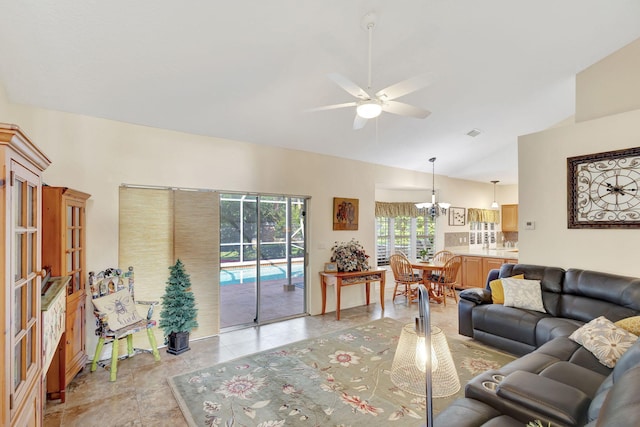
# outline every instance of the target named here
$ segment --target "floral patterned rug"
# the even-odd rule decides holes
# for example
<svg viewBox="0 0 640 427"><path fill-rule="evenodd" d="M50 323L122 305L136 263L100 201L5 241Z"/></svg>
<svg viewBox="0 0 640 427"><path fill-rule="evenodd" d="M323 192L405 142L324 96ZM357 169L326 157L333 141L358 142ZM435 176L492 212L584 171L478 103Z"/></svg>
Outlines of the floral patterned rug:
<svg viewBox="0 0 640 427"><path fill-rule="evenodd" d="M356 327L254 354L170 378L169 382L184 415L190 426L240 426L263 427L294 426L362 426L381 425L424 426L425 399L402 391L390 381L390 370L403 323L387 317ZM457 395L432 401L435 414L464 393L464 384L480 372L500 367L515 358L468 341L447 337L462 387Z"/></svg>

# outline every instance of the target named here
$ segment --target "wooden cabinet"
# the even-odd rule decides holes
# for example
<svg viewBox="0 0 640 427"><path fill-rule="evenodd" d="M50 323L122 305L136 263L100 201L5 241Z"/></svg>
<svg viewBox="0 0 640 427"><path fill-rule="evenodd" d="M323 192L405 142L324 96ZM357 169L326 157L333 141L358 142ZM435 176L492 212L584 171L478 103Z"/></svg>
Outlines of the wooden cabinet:
<svg viewBox="0 0 640 427"><path fill-rule="evenodd" d="M463 256L461 269L462 271L462 288L480 287L484 287L484 281L486 276L483 277L483 258L475 256Z"/></svg>
<svg viewBox="0 0 640 427"><path fill-rule="evenodd" d="M85 234L86 228L85 220L86 201L91 195L64 187L43 187L43 266L51 266L51 275L56 276L71 276L66 291L66 331L65 348L56 353L47 374L47 391L53 399L60 397L59 376L61 362L64 366L65 378L65 387L85 365L87 360L86 348L86 330L85 326L86 294L85 285L87 274L86 267Z"/></svg>
<svg viewBox="0 0 640 427"><path fill-rule="evenodd" d="M466 288L479 287L484 288L486 284L486 279L490 270L500 268L503 263L517 263L517 259L508 259L483 256L462 256L462 263L461 272L458 279L461 288Z"/></svg>
<svg viewBox="0 0 640 427"><path fill-rule="evenodd" d="M486 279L488 275L490 270L495 269L499 269L507 260L500 258L494 258L484 257L483 260L483 287L486 282Z"/></svg>
<svg viewBox="0 0 640 427"><path fill-rule="evenodd" d="M518 204L508 204L506 205L502 205L501 210L501 220L502 224L501 228L503 232L518 232Z"/></svg>
<svg viewBox="0 0 640 427"><path fill-rule="evenodd" d="M0 212L3 227L0 232L3 238L2 253L0 268L4 277L4 284L0 292L0 303L4 312L0 319L0 329L4 332L0 337L3 350L0 354L1 380L0 406L1 410L0 426L42 426L41 378L42 374L42 331L40 307L41 277L41 235L42 173L51 162L16 125L0 124L0 160L2 164L0 171L2 206Z"/></svg>

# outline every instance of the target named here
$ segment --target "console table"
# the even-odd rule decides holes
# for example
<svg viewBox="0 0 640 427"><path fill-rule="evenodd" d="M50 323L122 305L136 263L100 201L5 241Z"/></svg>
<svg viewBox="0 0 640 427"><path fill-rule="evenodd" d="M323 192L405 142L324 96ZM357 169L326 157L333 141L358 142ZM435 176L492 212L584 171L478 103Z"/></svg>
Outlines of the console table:
<svg viewBox="0 0 640 427"><path fill-rule="evenodd" d="M366 292L366 304L369 305L370 301L370 282L380 282L380 304L383 311L384 309L384 298L385 278L386 270L380 269L378 270L373 270L349 272L320 272L322 299L322 314L325 314L326 304L326 292L328 284L328 279L336 278L336 320L340 320L340 313L341 291L342 287L361 284L365 284Z"/></svg>

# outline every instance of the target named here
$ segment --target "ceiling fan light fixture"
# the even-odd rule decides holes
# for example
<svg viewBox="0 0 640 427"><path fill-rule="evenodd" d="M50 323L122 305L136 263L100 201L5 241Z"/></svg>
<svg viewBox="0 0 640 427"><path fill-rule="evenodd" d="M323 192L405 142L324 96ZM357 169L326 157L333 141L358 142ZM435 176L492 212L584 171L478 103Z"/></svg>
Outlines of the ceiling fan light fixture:
<svg viewBox="0 0 640 427"><path fill-rule="evenodd" d="M373 100L368 100L359 104L356 109L358 115L363 118L368 119L374 118L379 116L382 111L382 107L379 101Z"/></svg>

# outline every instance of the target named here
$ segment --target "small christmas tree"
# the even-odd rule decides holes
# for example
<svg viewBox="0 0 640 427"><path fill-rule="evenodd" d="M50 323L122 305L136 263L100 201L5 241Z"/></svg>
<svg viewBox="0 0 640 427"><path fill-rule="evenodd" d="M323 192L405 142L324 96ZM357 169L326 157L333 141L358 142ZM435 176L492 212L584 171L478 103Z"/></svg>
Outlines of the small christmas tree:
<svg viewBox="0 0 640 427"><path fill-rule="evenodd" d="M186 272L183 263L178 259L175 265L168 267L171 271L162 301L162 310L160 314L160 319L159 326L163 329L165 338L165 344L169 343L169 335L182 332L187 334L194 328L198 326L196 319L197 313L195 306L195 298L193 292L191 292L191 284L189 276Z"/></svg>

